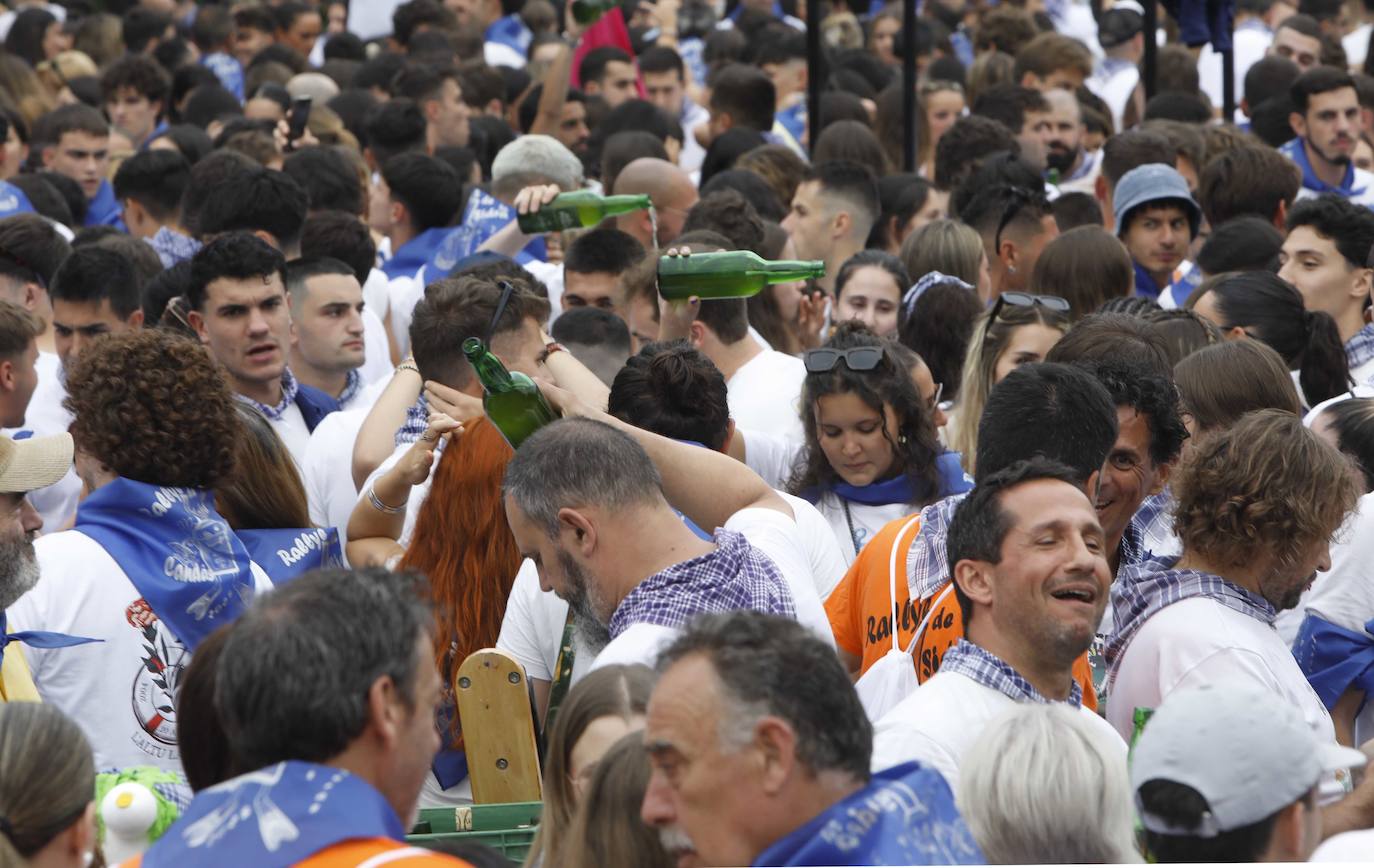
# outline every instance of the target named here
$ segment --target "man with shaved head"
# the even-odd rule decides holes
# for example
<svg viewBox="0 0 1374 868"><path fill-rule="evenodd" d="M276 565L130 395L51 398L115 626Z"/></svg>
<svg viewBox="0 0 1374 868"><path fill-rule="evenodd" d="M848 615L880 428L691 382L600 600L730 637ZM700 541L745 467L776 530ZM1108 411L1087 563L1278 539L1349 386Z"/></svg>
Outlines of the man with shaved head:
<svg viewBox="0 0 1374 868"><path fill-rule="evenodd" d="M631 161L617 176L613 190L614 195L648 195L653 202L657 221L657 239L647 211L637 211L616 217L617 228L637 239L647 249L651 249L655 240L661 248L680 236L687 212L698 200L698 192L689 175L674 164L661 159L646 157Z"/></svg>

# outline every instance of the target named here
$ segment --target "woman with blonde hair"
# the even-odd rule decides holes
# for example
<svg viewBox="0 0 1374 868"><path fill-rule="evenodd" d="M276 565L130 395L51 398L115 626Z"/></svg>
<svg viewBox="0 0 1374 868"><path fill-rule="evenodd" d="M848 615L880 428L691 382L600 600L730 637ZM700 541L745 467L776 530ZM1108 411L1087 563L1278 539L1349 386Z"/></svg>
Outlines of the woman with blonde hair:
<svg viewBox="0 0 1374 868"><path fill-rule="evenodd" d="M15 109L30 128L42 116L56 108L57 104L54 94L45 86L32 67L16 56L0 52L0 100Z"/></svg>
<svg viewBox="0 0 1374 868"><path fill-rule="evenodd" d="M1022 293L1004 293L997 302L975 325L963 367L958 406L949 415L948 446L963 456L965 469L972 475L975 471L975 463L978 425L988 396L994 386L1020 365L1043 361L1048 352L1068 330L1068 304L1064 299L1052 296L1035 296Z"/></svg>
<svg viewBox="0 0 1374 868"><path fill-rule="evenodd" d="M58 105L69 105L80 101L72 90L70 82L78 78L99 78L99 69L91 59L80 51L64 51L50 59L37 64L36 71L40 80L55 97Z"/></svg>
<svg viewBox="0 0 1374 868"><path fill-rule="evenodd" d="M40 865L85 868L96 845L95 808L95 769L90 746L78 725L53 706L39 703L0 703L0 866Z"/></svg>
<svg viewBox="0 0 1374 868"><path fill-rule="evenodd" d="M976 288L979 296L986 304L991 302L991 282L988 263L982 239L971 227L955 220L943 219L933 221L907 236L901 247L901 260L912 280L917 281L931 272L937 272L957 278Z"/></svg>
<svg viewBox="0 0 1374 868"><path fill-rule="evenodd" d="M559 868L600 868L604 866L637 866L641 868L673 868L678 862L665 848L663 837L658 830L645 824L639 813L652 771L641 734L633 733L625 736L611 746L599 763L571 825Z"/></svg>
<svg viewBox="0 0 1374 868"><path fill-rule="evenodd" d="M583 678L572 688L551 722L544 766L543 811L538 832L525 862L526 866L551 865L574 852L568 845L578 804L591 798L591 787L609 746L626 737L638 740L654 679L653 671L642 665L612 665L597 669ZM628 861L589 862L584 864L615 865L639 864L635 858ZM632 817L638 819L637 802Z"/></svg>

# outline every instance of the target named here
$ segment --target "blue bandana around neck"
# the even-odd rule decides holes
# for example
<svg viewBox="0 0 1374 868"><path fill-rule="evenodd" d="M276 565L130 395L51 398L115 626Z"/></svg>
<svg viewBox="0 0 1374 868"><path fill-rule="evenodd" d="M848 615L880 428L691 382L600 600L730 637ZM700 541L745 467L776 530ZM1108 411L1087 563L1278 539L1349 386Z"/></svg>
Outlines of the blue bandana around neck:
<svg viewBox="0 0 1374 868"><path fill-rule="evenodd" d="M282 866L295 864L346 840L379 838L402 841L405 831L393 808L375 788L361 778L339 768L289 760L243 775L199 792L177 822L142 855L143 868L178 868L190 865Z"/></svg>
<svg viewBox="0 0 1374 868"><path fill-rule="evenodd" d="M825 866L985 864L984 857L956 807L954 796L944 778L933 769L912 761L872 775L869 785L830 807L766 849L752 864L759 866Z"/></svg>
<svg viewBox="0 0 1374 868"><path fill-rule="evenodd" d="M452 230L446 227L435 227L424 231L400 246L386 262L380 268L389 280L403 277L413 277L418 274L435 253L447 236Z"/></svg>
<svg viewBox="0 0 1374 868"><path fill-rule="evenodd" d="M279 586L313 570L341 567L343 562L338 530L334 528L296 528L292 529L267 529L241 530L234 532L242 542L252 560L265 571L275 586Z"/></svg>
<svg viewBox="0 0 1374 868"><path fill-rule="evenodd" d="M891 479L862 486L856 486L840 481L831 486L830 490L844 500L862 505L879 506L894 504L915 504L927 499L927 492L917 492L909 477L903 474ZM974 480L963 470L960 453L947 450L936 458L936 467L939 479L939 499L972 490ZM820 492L816 489L810 489L802 496L813 503L819 499Z"/></svg>
<svg viewBox="0 0 1374 868"><path fill-rule="evenodd" d="M1159 286L1147 270L1141 265L1133 260L1132 263L1135 276L1135 295L1152 299L1157 299L1164 288Z"/></svg>
<svg viewBox="0 0 1374 868"><path fill-rule="evenodd" d="M1339 186L1332 186L1318 178L1307 156L1303 138L1297 137L1282 145L1278 150L1299 166L1302 173L1302 187L1317 193L1334 193L1344 197L1350 197L1364 193L1364 188L1354 189L1355 169L1353 161L1346 166L1346 170Z"/></svg>
<svg viewBox="0 0 1374 868"><path fill-rule="evenodd" d="M516 212L508 205L484 191L475 189L469 198L459 226L445 231L445 235L425 264L427 279L435 280L447 277L460 262L478 253L481 245L516 219ZM547 258L547 251L543 236L533 238L514 260L522 264L535 260L542 261Z"/></svg>
<svg viewBox="0 0 1374 868"><path fill-rule="evenodd" d="M61 633L48 631L19 631L11 634L7 630L7 616L4 611L0 611L0 664L3 664L5 648L12 642L18 642L34 648L50 649L104 641L104 640L73 636Z"/></svg>
<svg viewBox="0 0 1374 868"><path fill-rule="evenodd" d="M115 195L112 185L109 180L102 180L96 195L89 201L84 226L94 226L109 225L114 226L122 232L128 232L122 219L122 210L119 202Z"/></svg>
<svg viewBox="0 0 1374 868"><path fill-rule="evenodd" d="M203 639L219 627L235 620L246 608L255 591L250 559L245 546L215 509L212 492L189 488L160 487L119 477L90 494L78 508L75 529L99 543L119 565L155 613L187 649L193 651Z"/></svg>

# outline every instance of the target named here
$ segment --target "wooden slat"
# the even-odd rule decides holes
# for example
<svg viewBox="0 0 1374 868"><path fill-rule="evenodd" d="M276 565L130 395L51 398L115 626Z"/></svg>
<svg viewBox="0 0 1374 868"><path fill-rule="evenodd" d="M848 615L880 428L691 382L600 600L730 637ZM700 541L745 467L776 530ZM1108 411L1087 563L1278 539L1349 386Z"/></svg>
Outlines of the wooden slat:
<svg viewBox="0 0 1374 868"><path fill-rule="evenodd" d="M482 804L541 801L541 773L528 685L522 665L508 654L496 649L484 649L469 656L460 667L454 688L472 784L474 803Z"/></svg>

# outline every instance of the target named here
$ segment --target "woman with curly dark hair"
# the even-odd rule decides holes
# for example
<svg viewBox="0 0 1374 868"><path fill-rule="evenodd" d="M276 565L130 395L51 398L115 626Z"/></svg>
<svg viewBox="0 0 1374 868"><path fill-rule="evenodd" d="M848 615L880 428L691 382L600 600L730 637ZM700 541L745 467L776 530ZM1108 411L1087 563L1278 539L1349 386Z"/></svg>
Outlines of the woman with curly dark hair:
<svg viewBox="0 0 1374 868"><path fill-rule="evenodd" d="M806 442L799 452L769 438L746 432L748 463L766 478L791 474L786 490L814 502L833 529L848 565L867 540L889 521L919 511L924 505L970 487L955 454L943 451L935 432L941 423L938 389L921 359L899 343L878 337L859 322L841 323L824 346L805 355L807 374L803 385L802 418Z"/></svg>
<svg viewBox="0 0 1374 868"><path fill-rule="evenodd" d="M89 493L78 509L74 529L41 537L34 544L43 580L8 610L10 629L50 631L99 641L69 647L33 648L27 657L41 698L71 716L91 738L97 768L149 765L180 773L175 704L183 671L201 640L239 615L270 582L216 508L214 488L234 470L235 440L241 430L229 388L218 367L197 342L156 329L109 336L91 345L68 370L66 407L74 416L75 469Z"/></svg>

